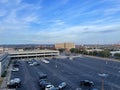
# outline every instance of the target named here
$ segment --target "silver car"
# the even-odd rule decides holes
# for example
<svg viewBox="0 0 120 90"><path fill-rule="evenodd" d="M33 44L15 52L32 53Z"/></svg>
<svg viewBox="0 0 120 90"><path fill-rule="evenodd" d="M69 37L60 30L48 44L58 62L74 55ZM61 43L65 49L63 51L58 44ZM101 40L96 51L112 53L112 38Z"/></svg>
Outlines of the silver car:
<svg viewBox="0 0 120 90"><path fill-rule="evenodd" d="M63 83L59 84L58 88L61 89L65 88L67 84L65 83L67 82L61 82Z"/></svg>

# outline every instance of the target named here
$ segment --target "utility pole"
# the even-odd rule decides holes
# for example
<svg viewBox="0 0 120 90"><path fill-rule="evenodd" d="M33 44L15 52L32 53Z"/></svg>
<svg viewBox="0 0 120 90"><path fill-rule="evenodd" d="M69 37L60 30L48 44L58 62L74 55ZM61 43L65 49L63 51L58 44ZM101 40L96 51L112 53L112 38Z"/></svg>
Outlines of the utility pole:
<svg viewBox="0 0 120 90"><path fill-rule="evenodd" d="M108 75L109 74L101 73L97 75L99 75L100 76L102 80L102 81L101 84L102 82L101 86L101 90L104 90L104 80Z"/></svg>
<svg viewBox="0 0 120 90"><path fill-rule="evenodd" d="M104 90L104 79L102 77L102 90Z"/></svg>

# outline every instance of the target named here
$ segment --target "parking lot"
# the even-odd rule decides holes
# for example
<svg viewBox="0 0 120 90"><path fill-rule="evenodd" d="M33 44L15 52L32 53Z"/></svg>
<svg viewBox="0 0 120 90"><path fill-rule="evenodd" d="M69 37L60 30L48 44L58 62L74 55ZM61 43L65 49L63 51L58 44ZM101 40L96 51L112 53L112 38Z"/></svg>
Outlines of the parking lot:
<svg viewBox="0 0 120 90"><path fill-rule="evenodd" d="M101 88L104 87L104 90L120 90L120 63L107 60L108 61L96 59L84 57L81 57L77 58L72 59L74 60L64 59L59 59L35 60L41 65L31 66L26 62L29 60L19 60L19 71L17 72L12 72L11 75L11 79L17 77L21 79L22 83L21 87L16 89L17 90L41 90L41 89L38 82L39 80L39 76L38 74L39 72L47 74L48 80L56 87L62 82L66 82L67 84L67 86L62 90L76 90L77 88L81 88L81 90L101 90ZM94 82L94 87L90 89L89 87L80 86L80 80L89 80ZM101 78L100 74L104 74L107 76L102 77ZM101 81L103 80L104 82ZM102 85L103 82L103 86Z"/></svg>

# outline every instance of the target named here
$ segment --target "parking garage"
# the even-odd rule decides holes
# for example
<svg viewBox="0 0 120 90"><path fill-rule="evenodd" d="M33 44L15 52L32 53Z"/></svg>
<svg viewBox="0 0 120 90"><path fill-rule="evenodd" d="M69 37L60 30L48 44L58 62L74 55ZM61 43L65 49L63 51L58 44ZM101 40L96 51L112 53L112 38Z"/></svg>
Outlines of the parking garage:
<svg viewBox="0 0 120 90"><path fill-rule="evenodd" d="M12 59L27 59L36 58L40 58L45 57L43 58L48 57L55 57L59 55L59 51L55 50L34 50L32 51L15 51L9 52L11 60Z"/></svg>

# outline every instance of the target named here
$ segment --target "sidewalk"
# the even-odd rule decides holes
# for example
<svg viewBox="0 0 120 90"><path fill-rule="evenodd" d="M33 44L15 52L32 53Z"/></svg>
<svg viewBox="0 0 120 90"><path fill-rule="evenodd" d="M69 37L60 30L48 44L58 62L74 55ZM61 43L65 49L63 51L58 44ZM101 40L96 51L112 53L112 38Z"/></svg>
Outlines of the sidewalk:
<svg viewBox="0 0 120 90"><path fill-rule="evenodd" d="M8 68L6 77L4 78L0 88L0 90L16 90L14 89L8 89L7 87L7 83L10 79L11 75L12 64L10 64L9 68Z"/></svg>

